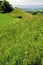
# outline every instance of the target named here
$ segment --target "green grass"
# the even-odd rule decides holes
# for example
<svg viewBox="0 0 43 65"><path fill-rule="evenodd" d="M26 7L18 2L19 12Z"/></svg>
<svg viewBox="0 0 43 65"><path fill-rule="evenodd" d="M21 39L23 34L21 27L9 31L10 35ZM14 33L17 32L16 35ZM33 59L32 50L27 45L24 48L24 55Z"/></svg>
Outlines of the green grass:
<svg viewBox="0 0 43 65"><path fill-rule="evenodd" d="M16 8L10 13L8 14L14 18L15 17L16 19L19 15L20 16L24 19L25 18L26 19L31 17L32 19L32 15L27 13L20 9Z"/></svg>
<svg viewBox="0 0 43 65"><path fill-rule="evenodd" d="M10 12L12 13L4 14L0 14L0 65L43 65L43 14L36 15L34 16L30 14L25 13L24 11L18 10L20 9L15 9L15 11ZM17 16L22 16L22 19L18 18L17 17ZM23 11L24 13L24 14L23 16ZM20 15L19 14L20 12Z"/></svg>
<svg viewBox="0 0 43 65"><path fill-rule="evenodd" d="M17 19L9 16L6 14L1 14L0 12L0 29L1 29L7 25L8 25L13 22L16 22ZM19 20L19 19L18 18L18 20Z"/></svg>

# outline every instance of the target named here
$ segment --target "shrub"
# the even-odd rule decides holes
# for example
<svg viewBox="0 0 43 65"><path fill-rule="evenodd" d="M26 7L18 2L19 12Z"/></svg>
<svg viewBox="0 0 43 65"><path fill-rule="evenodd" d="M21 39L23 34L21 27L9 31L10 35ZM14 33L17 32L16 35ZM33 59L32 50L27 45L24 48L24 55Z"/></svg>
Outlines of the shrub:
<svg viewBox="0 0 43 65"><path fill-rule="evenodd" d="M1 6L2 2L3 1L0 1L0 13L2 10Z"/></svg>
<svg viewBox="0 0 43 65"><path fill-rule="evenodd" d="M16 17L21 19L23 17L21 16Z"/></svg>
<svg viewBox="0 0 43 65"><path fill-rule="evenodd" d="M1 5L1 9L3 12L4 13L12 11L13 9L9 3L10 2L8 2L4 0Z"/></svg>
<svg viewBox="0 0 43 65"><path fill-rule="evenodd" d="M39 12L34 12L31 14L35 15Z"/></svg>

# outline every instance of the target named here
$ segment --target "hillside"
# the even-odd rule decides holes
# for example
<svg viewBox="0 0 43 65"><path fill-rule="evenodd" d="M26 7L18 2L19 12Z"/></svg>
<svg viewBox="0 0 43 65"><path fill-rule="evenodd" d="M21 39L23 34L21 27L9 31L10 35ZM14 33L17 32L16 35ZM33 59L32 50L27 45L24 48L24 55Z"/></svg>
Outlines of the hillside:
<svg viewBox="0 0 43 65"><path fill-rule="evenodd" d="M0 65L43 65L43 16L41 13L40 16L39 15L35 16L32 15L24 12L25 11L18 10L20 9L15 8L11 13L4 14L0 14ZM19 18L19 16L22 16L22 18Z"/></svg>
<svg viewBox="0 0 43 65"><path fill-rule="evenodd" d="M23 11L24 10L18 9L16 6L13 11L10 13L8 14L11 16L17 18L19 18L20 15L22 19L25 18L25 19L28 18L32 18L32 15Z"/></svg>

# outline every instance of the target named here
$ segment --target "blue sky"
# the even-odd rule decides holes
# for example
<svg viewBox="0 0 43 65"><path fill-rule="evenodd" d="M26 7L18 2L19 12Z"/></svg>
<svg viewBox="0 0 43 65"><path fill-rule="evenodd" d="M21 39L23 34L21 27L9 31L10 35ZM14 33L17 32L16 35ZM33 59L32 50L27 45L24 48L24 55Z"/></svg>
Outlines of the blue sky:
<svg viewBox="0 0 43 65"><path fill-rule="evenodd" d="M9 1L11 4L16 5L43 5L43 0L6 0Z"/></svg>

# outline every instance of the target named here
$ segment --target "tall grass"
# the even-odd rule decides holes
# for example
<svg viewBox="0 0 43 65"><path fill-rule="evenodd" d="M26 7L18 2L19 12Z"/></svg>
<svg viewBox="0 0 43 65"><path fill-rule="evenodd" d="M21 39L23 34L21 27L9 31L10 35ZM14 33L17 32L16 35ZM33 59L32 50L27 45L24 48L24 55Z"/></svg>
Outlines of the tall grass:
<svg viewBox="0 0 43 65"><path fill-rule="evenodd" d="M29 14L28 15L27 19L26 17L25 17L21 19L17 18L11 17L10 13L8 17L8 14L0 14L0 65L43 65L43 16L41 13L40 15L42 16L36 15L38 16L34 16L34 17ZM27 16L26 14L25 16Z"/></svg>

